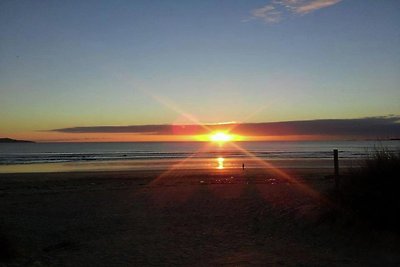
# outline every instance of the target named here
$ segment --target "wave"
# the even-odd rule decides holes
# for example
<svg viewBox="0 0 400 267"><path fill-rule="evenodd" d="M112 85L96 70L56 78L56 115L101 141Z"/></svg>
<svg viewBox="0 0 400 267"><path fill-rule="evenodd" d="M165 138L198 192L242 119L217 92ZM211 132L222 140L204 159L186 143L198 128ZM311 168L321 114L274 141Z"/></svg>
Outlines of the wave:
<svg viewBox="0 0 400 267"><path fill-rule="evenodd" d="M196 153L184 152L143 152L121 153L116 152L112 153L18 153L0 154L0 165L19 164L51 163L76 162L126 160L149 160L174 159L195 158L202 159L222 157L225 158L249 158L248 154L242 152L232 151L211 151L207 152ZM325 159L332 158L332 151L294 152L287 152L249 151L250 154L256 157L263 159ZM365 153L344 151L340 151L341 158L358 158L368 155Z"/></svg>
<svg viewBox="0 0 400 267"><path fill-rule="evenodd" d="M345 159L352 159L361 158L367 156L370 149L379 146L394 150L400 146L400 141L337 141L327 142L317 141L313 142L307 141L302 142L241 142L239 145L249 153L245 153L234 146L206 146L202 143L188 143L184 142L180 143L47 143L25 144L0 144L0 165L46 163L111 161L138 160L182 159L186 158L203 159L223 157L224 158L248 158L249 154L262 159L327 159L332 158L332 149L339 149L339 157Z"/></svg>

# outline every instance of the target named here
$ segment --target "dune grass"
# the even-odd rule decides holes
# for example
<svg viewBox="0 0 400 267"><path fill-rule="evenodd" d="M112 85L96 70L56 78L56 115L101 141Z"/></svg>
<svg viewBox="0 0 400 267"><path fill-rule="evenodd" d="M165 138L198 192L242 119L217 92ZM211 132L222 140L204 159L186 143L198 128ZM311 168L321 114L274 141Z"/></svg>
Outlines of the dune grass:
<svg viewBox="0 0 400 267"><path fill-rule="evenodd" d="M348 175L344 175L341 179L340 194L339 200L341 206L352 211L365 221L381 227L399 231L400 220L398 216L400 213L400 149L393 151L383 148L373 150L359 167L350 169Z"/></svg>

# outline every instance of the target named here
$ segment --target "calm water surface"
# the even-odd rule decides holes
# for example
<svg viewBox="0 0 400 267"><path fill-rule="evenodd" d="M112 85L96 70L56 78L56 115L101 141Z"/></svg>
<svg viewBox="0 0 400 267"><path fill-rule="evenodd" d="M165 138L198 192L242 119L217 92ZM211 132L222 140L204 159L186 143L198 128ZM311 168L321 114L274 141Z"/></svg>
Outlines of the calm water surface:
<svg viewBox="0 0 400 267"><path fill-rule="evenodd" d="M257 167L261 161L284 162L289 167L307 167L312 160L314 166L318 161L319 167L331 166L323 162L332 159L332 149L339 149L340 158L346 160L359 159L367 156L375 147L379 148L383 147L393 151L400 147L400 141L321 141L315 142L303 141L301 142L241 142L220 144L197 142L156 142L140 143L136 142L128 143L28 143L0 144L0 172L60 171L88 170L129 169L162 169L178 164L186 168L227 168L240 167L242 163L246 162L246 167Z"/></svg>

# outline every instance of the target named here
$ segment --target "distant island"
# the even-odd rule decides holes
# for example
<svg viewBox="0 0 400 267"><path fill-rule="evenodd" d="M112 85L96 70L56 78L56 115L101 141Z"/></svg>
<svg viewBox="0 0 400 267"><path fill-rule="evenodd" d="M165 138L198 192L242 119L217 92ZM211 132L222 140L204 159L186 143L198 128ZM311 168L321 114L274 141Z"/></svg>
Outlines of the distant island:
<svg viewBox="0 0 400 267"><path fill-rule="evenodd" d="M17 140L9 138L0 138L0 143L36 143L32 141L22 140Z"/></svg>

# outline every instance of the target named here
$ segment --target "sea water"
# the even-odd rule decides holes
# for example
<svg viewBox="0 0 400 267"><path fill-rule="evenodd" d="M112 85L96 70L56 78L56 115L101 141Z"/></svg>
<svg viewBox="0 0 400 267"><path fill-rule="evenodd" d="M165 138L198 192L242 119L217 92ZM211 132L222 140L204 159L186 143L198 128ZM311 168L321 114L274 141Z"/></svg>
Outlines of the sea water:
<svg viewBox="0 0 400 267"><path fill-rule="evenodd" d="M107 143L20 143L0 144L0 172L58 171L122 169L157 169L168 168L168 166L185 162L184 167L189 168L209 168L214 166L221 167L221 161L225 162L223 168L237 167L244 162L250 163L245 167L257 166L256 162L265 161L281 161L296 162L297 166L313 160L328 160L332 158L332 150L337 148L341 159L359 159L364 158L375 149L383 148L394 151L400 147L400 141L393 140L391 141L303 141L299 142L289 141L279 142L275 141L255 142L218 143L196 142L149 142Z"/></svg>

